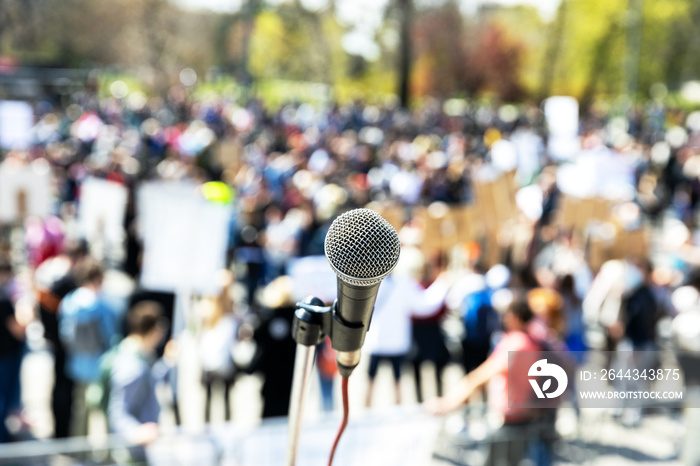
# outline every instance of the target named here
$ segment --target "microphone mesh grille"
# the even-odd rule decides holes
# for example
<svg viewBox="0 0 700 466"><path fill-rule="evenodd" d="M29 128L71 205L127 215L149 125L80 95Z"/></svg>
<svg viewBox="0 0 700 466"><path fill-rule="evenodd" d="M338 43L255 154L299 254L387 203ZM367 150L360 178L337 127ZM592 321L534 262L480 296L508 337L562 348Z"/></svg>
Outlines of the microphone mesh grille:
<svg viewBox="0 0 700 466"><path fill-rule="evenodd" d="M382 217L375 211L368 209L356 209L347 212L336 218L329 229L325 241L325 252L331 266L341 279L349 283L357 285L371 285L378 282L391 272L398 261L400 250L400 243L397 231Z"/></svg>

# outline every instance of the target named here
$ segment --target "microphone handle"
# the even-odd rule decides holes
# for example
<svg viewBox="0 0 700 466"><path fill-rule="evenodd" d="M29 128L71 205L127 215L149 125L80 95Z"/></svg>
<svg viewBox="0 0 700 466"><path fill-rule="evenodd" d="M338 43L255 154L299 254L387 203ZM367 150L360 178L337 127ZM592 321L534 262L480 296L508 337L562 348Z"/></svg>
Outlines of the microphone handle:
<svg viewBox="0 0 700 466"><path fill-rule="evenodd" d="M331 328L331 338L332 346L337 352L337 360L341 374L346 378L359 363L361 349L365 339L366 333L369 328L380 282L370 286L358 286L347 283L338 278L338 298L335 304L334 321Z"/></svg>
<svg viewBox="0 0 700 466"><path fill-rule="evenodd" d="M348 283L339 278L337 279L338 299L338 307L337 311L345 323L352 324L361 324L368 328L371 318L378 291L381 281L373 285L367 285L359 286Z"/></svg>

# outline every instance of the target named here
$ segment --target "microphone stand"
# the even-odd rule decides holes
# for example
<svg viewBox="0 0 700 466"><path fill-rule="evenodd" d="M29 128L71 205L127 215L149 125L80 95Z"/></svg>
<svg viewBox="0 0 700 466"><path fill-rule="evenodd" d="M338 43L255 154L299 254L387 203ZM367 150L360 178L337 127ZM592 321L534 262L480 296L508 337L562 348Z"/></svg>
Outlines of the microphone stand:
<svg viewBox="0 0 700 466"><path fill-rule="evenodd" d="M316 346L308 346L298 343L296 347L296 353L294 367L294 372L289 413L289 433L287 449L287 458L286 462L287 466L294 466L298 448L298 443L303 416L304 401L313 364L316 351Z"/></svg>
<svg viewBox="0 0 700 466"><path fill-rule="evenodd" d="M287 447L286 466L295 466L299 439L303 417L304 401L316 351L316 346L323 340L324 334L330 334L330 319L333 307L324 307L322 302L319 298L309 297L297 304L292 330L292 335L297 343L292 390L291 395L289 413L289 433Z"/></svg>
<svg viewBox="0 0 700 466"><path fill-rule="evenodd" d="M295 465L297 451L303 415L303 404L313 363L317 345L322 341L325 335L331 338L333 348L337 351L338 368L343 377L347 379L358 363L360 356L360 350L366 329L364 322L348 322L337 314L337 300L330 306L324 306L322 301L318 298L311 296L301 302L297 303L292 328L292 335L297 343L292 390L290 399L289 420L289 435L288 439L286 465L291 466Z"/></svg>

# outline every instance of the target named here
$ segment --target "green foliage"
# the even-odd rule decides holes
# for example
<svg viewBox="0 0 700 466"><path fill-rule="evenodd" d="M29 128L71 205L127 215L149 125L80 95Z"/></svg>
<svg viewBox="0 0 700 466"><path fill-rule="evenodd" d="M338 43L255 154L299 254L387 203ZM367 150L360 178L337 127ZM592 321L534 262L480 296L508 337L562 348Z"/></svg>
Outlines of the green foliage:
<svg viewBox="0 0 700 466"><path fill-rule="evenodd" d="M517 5L510 7L497 8L488 13L488 22L496 26L505 33L507 42L520 44L522 49L520 59L519 67L520 83L527 92L531 93L536 91L540 83L541 75L541 68L547 42L547 37L545 24L535 6ZM477 26L472 24L471 28Z"/></svg>
<svg viewBox="0 0 700 466"><path fill-rule="evenodd" d="M196 91L201 94L223 93L239 100L248 95L247 85L272 104L291 98L313 102L328 99L352 100L361 97L379 101L397 93L399 46L398 3L390 2L375 38L381 52L375 61L346 53L341 42L350 28L340 23L332 7L320 12L307 11L299 0L266 7L262 0L245 0L240 13L218 14L180 10L168 0L114 0L110 2L87 0L0 0L0 55L14 56L24 65L94 68L117 67L133 79L128 88L142 87L143 91L162 92L175 82L182 67L193 67L200 78ZM636 99L647 98L650 86L664 82L673 95L686 81L700 78L700 0L563 0L556 18L546 25L532 6L483 6L475 17L464 17L455 0L422 5L414 11L412 30L412 90L417 97L494 96L508 100L555 94L570 94L589 102L601 98L610 100L631 91Z"/></svg>
<svg viewBox="0 0 700 466"><path fill-rule="evenodd" d="M564 34L562 38L553 38L553 40L563 40L562 53L558 62L548 66L556 66L552 90L554 94L581 96L591 87L591 82L600 80L618 88L614 89L605 88L600 90L615 93L620 92L622 83L621 77L624 69L624 47L625 37L623 24L628 0L563 0L564 2L560 8L566 8L563 28ZM607 78L616 75L617 80Z"/></svg>
<svg viewBox="0 0 700 466"><path fill-rule="evenodd" d="M672 88L677 89L683 77L687 79L692 76L682 76L683 72L684 60L692 58L686 55L696 27L691 18L692 8L698 9L688 0L656 0L644 2L643 31L641 46L641 57L639 70L640 78L640 89L646 96L651 85L657 82L664 82Z"/></svg>
<svg viewBox="0 0 700 466"><path fill-rule="evenodd" d="M282 5L277 11L267 10L256 16L254 28L250 40L250 54L249 69L255 78L280 79L330 83L333 79L332 71L333 53L339 47L340 37L337 26L332 21L306 11L295 5Z"/></svg>
<svg viewBox="0 0 700 466"><path fill-rule="evenodd" d="M325 84L300 81L292 81L276 79L263 79L256 82L255 89L255 95L261 99L267 107L274 109L282 105L291 101L315 104L318 105L326 103L330 95L330 88Z"/></svg>
<svg viewBox="0 0 700 466"><path fill-rule="evenodd" d="M138 76L133 74L114 71L104 71L98 74L98 81L99 85L98 90L98 95L101 97L107 97L111 95L110 90L111 85L117 81L123 81L127 86L129 93L137 91L146 93L147 89L144 88L143 81Z"/></svg>
<svg viewBox="0 0 700 466"><path fill-rule="evenodd" d="M697 78L700 48L700 36L695 25L700 18L700 4L691 0L643 0L635 2L630 0L563 0L561 8L565 10L558 20L563 21L563 37L554 37L550 40L560 40L562 52L557 62L549 65L554 67L553 93L574 95L589 100L596 96L610 97L630 92L635 93L635 98L649 98L649 88L656 82L666 83L671 89L677 89L685 80Z"/></svg>

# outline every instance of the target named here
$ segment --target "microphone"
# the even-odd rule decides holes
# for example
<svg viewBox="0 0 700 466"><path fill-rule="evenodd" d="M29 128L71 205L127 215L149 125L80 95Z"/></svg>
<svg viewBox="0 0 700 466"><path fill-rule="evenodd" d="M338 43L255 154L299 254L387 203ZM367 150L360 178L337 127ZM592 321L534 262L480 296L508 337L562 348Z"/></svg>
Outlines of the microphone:
<svg viewBox="0 0 700 466"><path fill-rule="evenodd" d="M333 321L330 329L332 346L337 352L337 360L339 371L343 377L348 377L359 362L361 348L370 325L371 318L378 290L382 280L396 267L400 253L400 243L398 233L382 216L372 210L363 208L349 211L336 218L331 225L325 239L324 247L326 256L337 277L337 298L334 304Z"/></svg>

